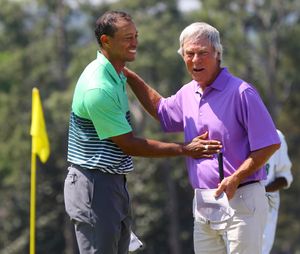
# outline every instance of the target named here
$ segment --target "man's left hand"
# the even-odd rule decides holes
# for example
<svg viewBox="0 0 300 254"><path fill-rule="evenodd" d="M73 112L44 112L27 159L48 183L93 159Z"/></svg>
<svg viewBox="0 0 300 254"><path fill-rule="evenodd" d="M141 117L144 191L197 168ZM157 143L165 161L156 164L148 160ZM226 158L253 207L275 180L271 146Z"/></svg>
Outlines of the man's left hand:
<svg viewBox="0 0 300 254"><path fill-rule="evenodd" d="M219 185L215 193L216 198L217 197L223 192L225 192L229 200L232 199L235 193L237 188L240 183L239 179L233 175L230 176L225 178L224 178L220 184Z"/></svg>

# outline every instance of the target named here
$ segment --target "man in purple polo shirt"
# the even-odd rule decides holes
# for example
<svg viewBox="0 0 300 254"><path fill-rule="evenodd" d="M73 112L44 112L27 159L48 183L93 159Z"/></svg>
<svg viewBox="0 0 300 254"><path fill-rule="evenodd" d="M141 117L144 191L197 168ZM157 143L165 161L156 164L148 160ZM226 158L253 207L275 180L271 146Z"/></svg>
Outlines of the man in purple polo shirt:
<svg viewBox="0 0 300 254"><path fill-rule="evenodd" d="M222 46L220 42L219 32L213 27L206 23L198 22L190 25L183 30L180 36L180 48L178 52L182 57L191 76L192 81L185 85L173 96L163 99L160 94L150 87L136 74L127 69L128 81L132 89L142 104L153 117L160 121L162 128L167 132L184 132L186 142L203 133L207 139L218 140L223 144L224 179L219 183L218 157L200 159L186 158L190 183L194 189L214 189L216 198L226 192L230 208L235 214L230 219L230 223L226 224L226 228L216 229L212 227L210 221L194 220L194 248L196 254L211 253L215 254L228 253L251 254L260 254L262 247L262 237L268 209L264 186L259 182L266 177L263 166L271 155L280 147L280 141L273 122L256 89L248 83L232 75L227 69L221 67L222 53Z"/></svg>

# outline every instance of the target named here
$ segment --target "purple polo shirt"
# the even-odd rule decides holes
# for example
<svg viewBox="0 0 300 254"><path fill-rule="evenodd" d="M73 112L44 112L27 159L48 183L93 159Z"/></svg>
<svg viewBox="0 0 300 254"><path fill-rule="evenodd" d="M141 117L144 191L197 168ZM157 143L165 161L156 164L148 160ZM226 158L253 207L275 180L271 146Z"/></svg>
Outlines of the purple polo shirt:
<svg viewBox="0 0 300 254"><path fill-rule="evenodd" d="M162 128L167 132L177 132L184 131L185 141L189 142L195 137L208 131L209 135L208 139L221 140L223 147L224 177L228 176L235 172L249 155L251 151L257 150L270 145L281 143L270 115L267 110L258 93L251 85L229 73L227 69L223 68L213 83L207 87L202 95L198 92L199 88L198 83L194 80L184 86L174 95L170 97L161 99L158 109L158 113ZM190 157L186 158L189 177L190 182L193 188L216 188L219 182L218 161L217 156L211 159L194 159ZM243 182L265 179L266 175L264 168L261 168Z"/></svg>

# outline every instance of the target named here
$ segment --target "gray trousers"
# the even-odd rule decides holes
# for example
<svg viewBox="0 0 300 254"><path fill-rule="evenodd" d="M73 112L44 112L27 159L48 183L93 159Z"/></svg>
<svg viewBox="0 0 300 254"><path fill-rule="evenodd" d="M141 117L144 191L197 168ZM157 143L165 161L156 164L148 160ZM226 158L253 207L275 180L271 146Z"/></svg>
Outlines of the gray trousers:
<svg viewBox="0 0 300 254"><path fill-rule="evenodd" d="M64 198L66 211L75 225L75 231L80 254L127 254L130 239L131 225L132 218L131 217L130 200L126 185L126 179L125 175L110 174L104 173L98 170L94 170L84 169L77 165L73 165L68 168L68 173L65 180L64 191Z"/></svg>

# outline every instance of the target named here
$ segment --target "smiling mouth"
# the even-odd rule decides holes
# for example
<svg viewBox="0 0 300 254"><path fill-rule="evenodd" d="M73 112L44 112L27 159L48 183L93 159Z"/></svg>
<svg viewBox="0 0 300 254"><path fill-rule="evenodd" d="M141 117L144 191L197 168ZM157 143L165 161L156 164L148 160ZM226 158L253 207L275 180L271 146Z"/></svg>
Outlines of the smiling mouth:
<svg viewBox="0 0 300 254"><path fill-rule="evenodd" d="M200 72L204 70L204 68L193 68L193 71L196 72Z"/></svg>
<svg viewBox="0 0 300 254"><path fill-rule="evenodd" d="M135 49L133 49L128 51L131 53L136 54L137 50Z"/></svg>

